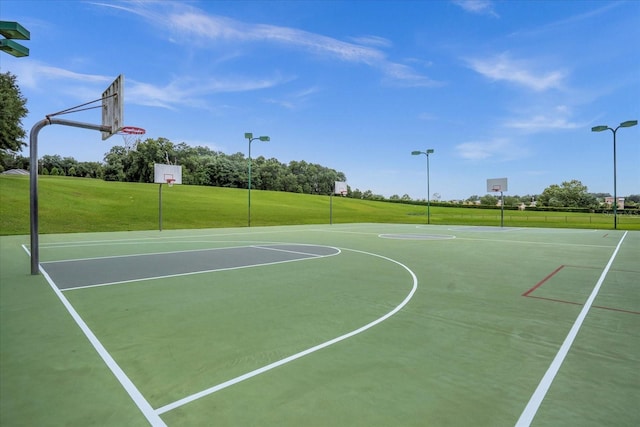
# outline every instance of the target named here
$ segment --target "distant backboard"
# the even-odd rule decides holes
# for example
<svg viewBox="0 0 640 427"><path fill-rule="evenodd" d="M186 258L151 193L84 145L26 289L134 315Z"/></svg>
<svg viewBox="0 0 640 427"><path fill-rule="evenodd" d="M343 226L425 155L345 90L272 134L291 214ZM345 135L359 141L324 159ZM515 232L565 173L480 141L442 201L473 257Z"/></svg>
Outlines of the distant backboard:
<svg viewBox="0 0 640 427"><path fill-rule="evenodd" d="M347 195L348 188L346 182L335 181L334 190L334 194Z"/></svg>
<svg viewBox="0 0 640 427"><path fill-rule="evenodd" d="M102 125L105 126L110 127L111 131L109 132L102 132L102 140L106 140L111 136L119 132L124 126L124 76L120 74L102 94Z"/></svg>
<svg viewBox="0 0 640 427"><path fill-rule="evenodd" d="M182 184L182 166L180 165L154 164L154 183L174 185L175 184Z"/></svg>
<svg viewBox="0 0 640 427"><path fill-rule="evenodd" d="M487 179L487 192L506 192L508 188L507 187L507 178L495 178L493 179Z"/></svg>

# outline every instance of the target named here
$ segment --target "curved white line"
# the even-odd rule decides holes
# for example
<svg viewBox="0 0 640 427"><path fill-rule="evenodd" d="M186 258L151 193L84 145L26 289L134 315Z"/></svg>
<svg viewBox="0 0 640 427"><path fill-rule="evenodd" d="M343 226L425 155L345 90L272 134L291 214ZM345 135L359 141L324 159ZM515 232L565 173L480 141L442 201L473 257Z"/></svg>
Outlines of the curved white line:
<svg viewBox="0 0 640 427"><path fill-rule="evenodd" d="M359 334L388 319L406 306L416 292L418 283L416 275L405 265L393 259L380 255L358 250L348 249L343 249L381 258L396 264L405 269L411 276L413 280L413 285L411 290L402 302L391 311L379 318L355 330L285 358L252 371L217 385L181 399L157 409L156 413L160 415L211 394L263 373L317 351Z"/></svg>

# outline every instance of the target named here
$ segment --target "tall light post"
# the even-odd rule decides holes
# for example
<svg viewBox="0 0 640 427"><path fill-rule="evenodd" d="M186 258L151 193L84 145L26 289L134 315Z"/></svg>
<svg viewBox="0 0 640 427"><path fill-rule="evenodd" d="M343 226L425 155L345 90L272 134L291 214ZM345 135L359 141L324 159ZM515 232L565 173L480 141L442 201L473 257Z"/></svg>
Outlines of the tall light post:
<svg viewBox="0 0 640 427"><path fill-rule="evenodd" d="M434 149L428 149L425 151L412 151L411 155L418 155L422 154L426 155L427 161L427 223L430 224L430 194L429 171L429 154L430 154L434 153Z"/></svg>
<svg viewBox="0 0 640 427"><path fill-rule="evenodd" d="M599 132L608 130L612 131L613 135L613 154L614 188L613 201L614 223L614 229L617 229L617 209L618 201L617 197L616 178L616 133L619 128L631 127L638 124L638 120L631 120L620 123L615 129L605 125L596 126L591 129L594 132Z"/></svg>
<svg viewBox="0 0 640 427"><path fill-rule="evenodd" d="M252 163L251 156L251 142L255 140L259 140L265 142L270 141L270 136L262 136L254 138L252 133L245 133L244 136L248 140L249 144L248 153L248 227L252 226L251 225L251 167Z"/></svg>

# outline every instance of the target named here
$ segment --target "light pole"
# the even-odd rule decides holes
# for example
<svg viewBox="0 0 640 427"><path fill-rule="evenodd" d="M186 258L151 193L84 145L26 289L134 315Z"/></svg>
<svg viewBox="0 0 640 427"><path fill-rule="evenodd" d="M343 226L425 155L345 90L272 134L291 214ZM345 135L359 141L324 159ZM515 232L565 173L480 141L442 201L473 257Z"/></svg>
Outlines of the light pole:
<svg viewBox="0 0 640 427"><path fill-rule="evenodd" d="M255 140L259 140L265 142L270 141L270 136L262 136L254 138L252 133L245 133L244 136L248 140L249 144L248 159L248 227L252 226L251 225L251 167L252 163L251 156L251 142Z"/></svg>
<svg viewBox="0 0 640 427"><path fill-rule="evenodd" d="M425 151L412 151L411 155L416 155L425 154L427 159L427 223L430 224L430 199L429 166L429 154L430 154L434 153L434 149L428 149Z"/></svg>
<svg viewBox="0 0 640 427"><path fill-rule="evenodd" d="M613 135L613 154L614 188L613 201L614 223L614 229L617 229L617 208L618 202L617 198L616 177L616 133L619 128L623 127L631 127L637 125L638 121L636 120L630 120L621 123L614 129L605 125L596 126L591 129L594 132L599 132L603 131L608 130L612 131Z"/></svg>

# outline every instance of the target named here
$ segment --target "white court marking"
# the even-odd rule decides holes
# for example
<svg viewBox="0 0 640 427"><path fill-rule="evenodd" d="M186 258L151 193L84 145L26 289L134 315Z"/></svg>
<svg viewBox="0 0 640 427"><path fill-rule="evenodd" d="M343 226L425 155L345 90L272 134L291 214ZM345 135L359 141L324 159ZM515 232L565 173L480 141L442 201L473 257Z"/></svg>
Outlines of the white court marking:
<svg viewBox="0 0 640 427"><path fill-rule="evenodd" d="M447 240L454 239L457 237L453 235L424 234L408 234L379 234L378 237L386 239L407 240Z"/></svg>
<svg viewBox="0 0 640 427"><path fill-rule="evenodd" d="M411 290L402 302L391 311L379 318L355 330L285 358L262 367L217 385L185 397L181 399L157 409L156 413L160 415L194 401L261 374L305 356L361 333L386 320L398 312L411 300L417 289L418 280L415 274L405 265L397 261L387 257L363 251L350 249L343 249L376 257L395 263L405 269L411 276L413 280L413 285Z"/></svg>
<svg viewBox="0 0 640 427"><path fill-rule="evenodd" d="M60 300L106 364L139 408L151 425L160 427L167 426L159 416L167 412L251 378L291 362L359 334L381 323L397 313L408 304L416 292L418 285L418 281L415 273L405 265L400 262L384 256L368 252L352 249L343 249L350 251L376 257L394 263L407 271L412 279L412 288L403 301L392 310L379 318L357 329L297 353L204 390L190 395L154 410L137 388L115 361L102 344L44 270L40 270ZM30 255L28 250L23 244L23 249Z"/></svg>
<svg viewBox="0 0 640 427"><path fill-rule="evenodd" d="M43 275L56 295L97 352L114 375L151 425L159 427L167 427L164 422L146 399L109 353L93 332L84 321L64 295L58 288L53 281L43 269L40 269L41 274ZM30 257L30 252L27 251Z"/></svg>
<svg viewBox="0 0 640 427"><path fill-rule="evenodd" d="M625 232L620 240L601 275L559 350L526 406L515 426L518 427L528 427L531 423L562 364L568 353L589 311L612 264L628 232Z"/></svg>

